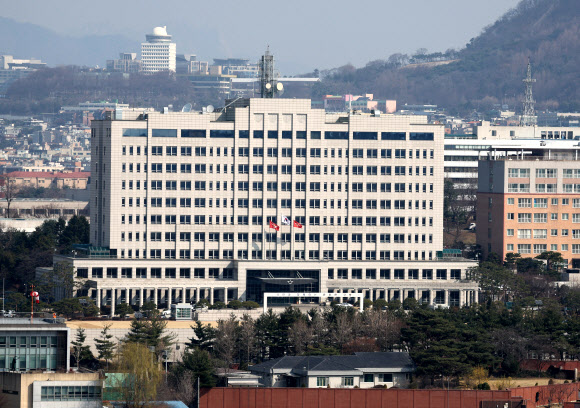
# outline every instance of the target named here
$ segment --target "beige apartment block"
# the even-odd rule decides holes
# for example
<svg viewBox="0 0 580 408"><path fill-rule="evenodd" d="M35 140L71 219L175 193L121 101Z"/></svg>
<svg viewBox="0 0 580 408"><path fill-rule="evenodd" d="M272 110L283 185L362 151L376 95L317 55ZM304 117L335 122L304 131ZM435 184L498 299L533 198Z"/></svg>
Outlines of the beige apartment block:
<svg viewBox="0 0 580 408"><path fill-rule="evenodd" d="M481 246L485 257L492 251L504 258L509 253L518 253L524 257L535 257L546 251L559 251L571 267L576 268L580 267L580 165L578 160L556 160L545 157L523 159L500 159L479 161L479 181L477 211L477 241Z"/></svg>
<svg viewBox="0 0 580 408"><path fill-rule="evenodd" d="M443 125L428 124L424 116L349 114L326 114L324 110L312 109L309 99L243 99L230 102L219 112L206 113L198 112L128 112L124 120L92 121L91 253L73 259L56 257L55 261L73 262L78 275L92 283L91 295L99 302L153 300L160 304L209 298L210 302L237 299L261 301L263 292L337 292L337 298L348 298L348 291L363 292L371 299L414 297L425 302L458 305L476 301L477 285L467 279L467 269L475 264L465 260L436 259L443 246ZM270 220L279 226L279 231L269 228Z"/></svg>

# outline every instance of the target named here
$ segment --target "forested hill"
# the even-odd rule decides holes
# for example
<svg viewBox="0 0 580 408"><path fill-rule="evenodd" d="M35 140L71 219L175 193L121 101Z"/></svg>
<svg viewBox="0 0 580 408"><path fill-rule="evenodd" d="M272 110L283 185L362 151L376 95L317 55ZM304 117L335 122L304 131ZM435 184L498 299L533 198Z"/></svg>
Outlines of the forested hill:
<svg viewBox="0 0 580 408"><path fill-rule="evenodd" d="M532 61L534 79L538 79L534 87L534 95L539 109L580 110L580 88L578 84L580 77L580 0L523 0L512 10L488 27L461 50L442 53L428 54L423 50L412 56L397 53L384 60L372 61L360 70L348 65L329 71L315 91L317 95L347 93L374 93L376 98L396 99L399 105L406 103L432 103L447 107L452 112L466 112L473 109L484 110L499 102L504 102L520 110L523 93L522 79L525 75L528 58Z"/></svg>

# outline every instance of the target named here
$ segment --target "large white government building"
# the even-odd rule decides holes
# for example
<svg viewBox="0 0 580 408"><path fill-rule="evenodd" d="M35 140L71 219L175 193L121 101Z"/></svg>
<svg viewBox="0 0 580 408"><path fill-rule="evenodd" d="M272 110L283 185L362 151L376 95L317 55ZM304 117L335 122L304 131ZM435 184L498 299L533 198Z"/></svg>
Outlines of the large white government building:
<svg viewBox="0 0 580 408"><path fill-rule="evenodd" d="M454 306L477 302L478 285L466 277L475 261L440 257L443 246L443 125L428 124L425 116L366 114L327 114L321 109L312 109L310 99L238 99L218 112L124 112L122 120L92 121L91 244L85 253L71 257L55 256L55 262L72 262L79 278L87 279L98 306L126 302L137 304L150 300L159 305L208 299L211 303L236 299L262 302L264 292L336 292L336 300L348 299L348 292L364 293L367 298L404 299L411 297L421 302ZM268 227L270 219L280 227L278 232ZM283 216L291 220L290 226L283 224ZM296 301L278 298L279 303ZM328 300L312 297L310 301Z"/></svg>

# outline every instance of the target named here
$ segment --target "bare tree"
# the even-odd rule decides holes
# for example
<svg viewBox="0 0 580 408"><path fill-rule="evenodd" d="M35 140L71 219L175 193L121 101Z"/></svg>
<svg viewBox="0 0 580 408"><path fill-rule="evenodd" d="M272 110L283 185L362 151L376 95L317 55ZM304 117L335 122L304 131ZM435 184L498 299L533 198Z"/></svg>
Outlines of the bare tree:
<svg viewBox="0 0 580 408"><path fill-rule="evenodd" d="M12 202L18 195L19 190L19 186L15 185L15 181L12 177L4 176L0 179L1 183L0 184L1 190L4 194L4 199L7 203L6 218L11 218L11 212L10 210Z"/></svg>
<svg viewBox="0 0 580 408"><path fill-rule="evenodd" d="M172 398L182 402L189 407L194 407L197 400L197 379L192 371L188 370L184 370L178 374L173 374L171 383L172 387Z"/></svg>
<svg viewBox="0 0 580 408"><path fill-rule="evenodd" d="M332 336L333 342L337 345L340 350L342 350L345 344L352 340L353 336L353 325L347 313L343 312L338 314L336 318L336 326L333 331Z"/></svg>
<svg viewBox="0 0 580 408"><path fill-rule="evenodd" d="M392 312L388 311L374 310L374 309L366 312L364 317L366 336L372 338L376 339L376 342L381 351L387 351L392 350L393 346L400 340L402 326L402 322Z"/></svg>
<svg viewBox="0 0 580 408"><path fill-rule="evenodd" d="M307 323L304 319L299 319L291 326L288 332L289 341L295 351L296 355L302 355L308 348L312 341L313 337L313 330Z"/></svg>
<svg viewBox="0 0 580 408"><path fill-rule="evenodd" d="M256 345L256 336L255 321L252 317L245 313L242 318L239 325L239 335L240 347L243 347L245 354L245 359L248 364L255 353Z"/></svg>
<svg viewBox="0 0 580 408"><path fill-rule="evenodd" d="M227 373L234 361L236 346L238 323L233 313L232 316L227 320L219 320L214 345L214 351L216 356L223 366L223 367Z"/></svg>

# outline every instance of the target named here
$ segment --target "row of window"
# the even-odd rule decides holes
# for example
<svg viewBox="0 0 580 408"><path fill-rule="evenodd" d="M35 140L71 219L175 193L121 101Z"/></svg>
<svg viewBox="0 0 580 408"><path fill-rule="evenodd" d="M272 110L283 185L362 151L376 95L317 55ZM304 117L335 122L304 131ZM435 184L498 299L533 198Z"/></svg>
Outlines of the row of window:
<svg viewBox="0 0 580 408"><path fill-rule="evenodd" d="M350 243L362 243L364 238L364 242L369 243L433 243L433 234L392 234L388 233L380 234L367 234L355 233L351 234L343 233L312 233L308 234L302 233L294 233L294 241L298 243L306 242L306 238L308 238L308 242L313 243L325 242L326 243L348 243L350 238ZM179 235L175 232L150 232L149 239L152 242L176 242L178 236L180 242L192 242L192 232L180 232ZM261 242L265 236L266 242L274 242L287 243L291 242L292 233L282 233L279 238L277 233L252 233L251 238L252 242ZM207 234L208 238L208 242L219 242L222 236L222 242L234 242L234 233L226 233L212 232ZM125 241L125 237L131 242L134 236L137 243L142 235L138 232L121 232L121 241ZM202 232L193 232L193 242L205 242L206 238L206 233ZM237 242L248 242L249 233L237 233ZM545 230L534 230L537 231L547 231Z"/></svg>
<svg viewBox="0 0 580 408"><path fill-rule="evenodd" d="M264 174L264 168L267 175L268 174L278 175L279 170L282 175L290 175L294 174L301 175L309 174L316 175L324 174L325 175L343 175L343 166L332 166L310 165L308 169L306 165L296 165L293 172L293 165L277 165L273 164L269 165L255 164L250 166L249 164L238 164L238 174L249 174L251 169L253 174ZM152 173L164 173L174 174L179 172L185 174L191 174L192 172L198 174L214 174L214 165L202 163L193 164L187 163L164 163L151 163L150 168ZM390 175L399 176L413 175L413 166L370 166L366 166L366 173L364 166L344 166L344 174L349 176L349 167L352 171L352 175L366 176L374 176L381 175L392 176ZM123 173L141 173L141 168L140 162L136 164L130 163L122 163L121 169ZM434 168L425 166L415 166L415 176L434 176ZM215 164L215 172L220 175L222 168L224 174L228 174L228 165ZM234 165L230 165L232 175L234 172ZM146 174L147 168L144 163L143 169Z"/></svg>
<svg viewBox="0 0 580 408"><path fill-rule="evenodd" d="M530 178L530 168L510 168L508 171L508 177L521 178ZM536 169L535 174L536 178L558 178L558 169L544 168L546 169ZM562 172L563 178L580 178L580 169L563 169Z"/></svg>
<svg viewBox="0 0 580 408"><path fill-rule="evenodd" d="M236 134L236 130L222 130L212 129L208 131L205 129L181 129L180 134L181 138L207 138L208 134L210 138L235 138ZM283 139L307 139L307 131L294 131L286 130L282 131L274 130L265 131L261 130L254 130L251 136L255 139L277 139L281 137ZM319 140L323 138L327 140L349 140L349 131L309 131L310 139L315 140ZM430 132L409 132L408 140L423 141L434 141L434 133ZM151 129L151 137L170 137L175 138L179 135L177 129ZM379 132L360 132L356 131L352 133L352 140L379 140ZM406 132L380 132L380 140L407 140L407 136ZM147 137L147 129L143 129L123 128L122 133L123 137ZM240 130L237 132L239 138L245 139L249 138L250 130Z"/></svg>
<svg viewBox="0 0 580 408"><path fill-rule="evenodd" d="M352 158L359 158L376 159L380 155L382 159L394 158L425 159L429 158L434 159L434 149L379 149L367 148L365 157L365 149L359 148L344 149L344 157L349 159L349 151L352 151ZM214 156L221 156L222 151L224 157L227 157L229 152L234 156L235 148L222 147L190 146L179 146L161 146L151 146L151 156L163 156L165 151L165 156L178 156L178 150L181 156L195 156L199 157ZM238 157L248 157L252 151L252 157L279 157L279 151L282 157L292 158L292 148L281 148L271 147L267 148L257 147L253 147L250 151L250 147L238 147ZM310 157L321 158L343 158L343 149L339 148L310 148ZM122 145L122 155L133 155L140 156L143 151L143 155L149 155L147 146L130 146ZM307 148L296 148L294 151L294 157L301 158L307 157Z"/></svg>
<svg viewBox="0 0 580 408"><path fill-rule="evenodd" d="M409 270L401 269L378 269L365 269L363 274L363 269L352 269L349 274L349 269L337 269L335 274L335 269L328 269L328 279L363 279L363 275L367 279L390 279L401 280L405 279L412 280L435 280L461 280L461 269L452 269L449 271L446 269L439 269L435 270L431 269L407 269Z"/></svg>
<svg viewBox="0 0 580 408"><path fill-rule="evenodd" d="M310 250L307 252L304 250L294 250L294 260L305 260L308 253L308 260L361 260L374 261L379 260L383 261L396 260L433 260L432 251L415 251L413 256L412 250L408 252L405 258L405 251L383 251L368 250L364 252L364 259L362 250L352 250L350 259L347 250L331 251L333 250ZM237 257L234 257L235 252L232 250L223 250L220 259L220 251L216 249L206 251L202 249L191 250L187 249L180 250L170 249L163 250L159 249L151 249L149 252L149 259L185 259L232 260L236 259L241 260L263 260L263 250L238 250ZM267 260L291 260L291 250L281 250L279 256L276 250L266 250L265 254ZM133 259L133 250L128 249L125 257L125 250L121 250L121 258ZM139 259L141 252L137 249L135 252L135 259ZM142 251L143 257L147 255L146 251Z"/></svg>
<svg viewBox="0 0 580 408"><path fill-rule="evenodd" d="M517 229L517 235L518 239L546 239L548 235L548 229ZM563 229L559 232L562 237L566 237L570 236L570 229ZM574 230L573 228L571 236L575 239L580 239L580 230ZM554 237L558 236L559 230L557 229L550 229L550 236ZM506 229L506 236L510 237L514 236L514 229Z"/></svg>
<svg viewBox="0 0 580 408"><path fill-rule="evenodd" d="M97 386L41 386L41 401L101 401L101 387Z"/></svg>
<svg viewBox="0 0 580 408"><path fill-rule="evenodd" d="M517 213L519 223L531 223L533 218L533 223L546 223L548 220L548 213ZM572 223L580 223L580 213L572 213ZM558 221L558 213L550 213L550 221ZM569 220L569 213L561 213L560 215L562 220L566 221ZM507 213L507 220L515 220L515 213Z"/></svg>
<svg viewBox="0 0 580 408"><path fill-rule="evenodd" d="M413 192L434 193L434 183L358 183L354 182L351 184L352 192L375 192L389 193L393 192L398 193ZM195 191L212 191L214 186L214 182L202 180L195 181L179 181L179 189L185 191L191 191L193 186ZM332 193L335 183L310 182L308 185L306 182L296 182L294 191L306 191L306 187L309 187L308 191L314 192L327 191L329 183ZM166 180L164 185L163 180L151 180L150 185L152 190L178 190L178 180ZM266 191L278 191L278 182L266 182ZM292 191L292 182L280 182L280 191ZM249 181L240 181L238 184L238 190L243 191L249 191ZM228 190L226 182L215 181L215 191L219 191L222 185L224 192ZM264 191L264 182L253 182L253 191ZM337 183L337 192L342 192L342 183ZM344 191L349 192L349 184L344 182ZM234 186L233 180L230 184L232 191ZM145 181L142 188L146 189Z"/></svg>
<svg viewBox="0 0 580 408"><path fill-rule="evenodd" d="M152 197L150 200L150 206L156 208L160 208L164 206L167 208L176 208L178 203L180 208L212 208L214 204L214 199L201 197L195 198L185 198L167 197L164 199L160 197ZM351 209L382 209L386 210L413 209L413 200L375 200L371 199L363 200L354 198L351 202ZM250 208L250 203L252 208L277 208L279 203L282 209L288 209L292 208L292 199L257 199L239 198L237 201L237 208ZM324 199L294 199L294 208L308 208L314 209L327 208L334 209L336 204L336 209L342 209L344 200L344 208L348 209L348 200L332 199L328 200ZM121 197L121 207L141 207L141 197ZM433 209L433 200L414 200L415 204L415 209ZM223 208L227 208L228 198L215 198L215 207L220 208L223 201ZM234 199L229 199L230 203L230 208L234 208ZM147 201L143 197L143 207L147 207Z"/></svg>
<svg viewBox="0 0 580 408"><path fill-rule="evenodd" d="M415 226L427 226L427 219L429 222L429 226L433 226L433 217L398 217L385 216L379 217L369 216L365 217L359 216L351 216L351 225L356 226L377 226L388 227L393 226L398 227L409 226L413 226L413 218L415 219ZM176 225L178 220L180 225L189 225L193 224L198 225L212 224L214 219L212 215L178 215L163 215L150 215L150 224L155 225L165 224L170 225ZM309 225L314 226L325 225L328 217L312 216L308 217L308 224L305 216L294 216L294 220L303 225ZM255 215L250 217L252 225L265 225L264 220L277 223L277 216L269 216ZM250 216L237 216L237 225L249 225ZM121 224L133 224L133 215L121 215ZM147 218L145 216L135 215L135 224L146 223ZM337 225L341 225L342 221L342 217L336 217ZM227 224L228 216L224 215L222 224ZM215 217L216 224L220 224L220 218L217 214ZM234 217L230 215L230 224L234 225ZM348 226L348 217L344 217L344 225ZM330 217L330 225L333 225L334 217ZM324 219L321 225L321 218Z"/></svg>
<svg viewBox="0 0 580 408"><path fill-rule="evenodd" d="M91 278L112 278L110 279L125 278L130 279L134 278L141 279L156 278L187 279L194 278L205 279L207 277L211 279L233 279L236 275L235 269L229 268L220 269L220 268L204 268L148 268L111 268L93 267L91 270ZM77 276L80 278L89 278L89 268L77 268Z"/></svg>
<svg viewBox="0 0 580 408"><path fill-rule="evenodd" d="M120 278L137 279L157 278L184 279L196 278L203 279L207 278L214 279L233 279L237 275L235 269L229 268L222 269L218 268L148 268L112 268L92 267L91 272L91 278L107 278L116 279ZM351 269L340 269L328 268L328 279L382 279L387 280L391 279L400 280L461 280L461 269L421 269L376 269L372 268L362 269L355 268ZM89 268L77 268L77 276L83 278L89 278Z"/></svg>
<svg viewBox="0 0 580 408"><path fill-rule="evenodd" d="M508 183L508 193L530 193L530 184L514 183ZM558 184L547 184L541 183L535 185L535 193L557 193ZM564 193L580 193L580 184L563 184L562 189Z"/></svg>
<svg viewBox="0 0 580 408"><path fill-rule="evenodd" d="M530 253L539 254L548 251L548 244L517 244L517 252L521 254L532 254ZM572 244L572 254L580 254L580 244ZM570 249L568 244L561 244L560 252L566 252ZM506 244L506 251L514 251L514 244ZM550 244L550 251L558 251L558 244Z"/></svg>
<svg viewBox="0 0 580 408"><path fill-rule="evenodd" d="M569 205L570 202L569 198L561 198L561 202L559 198L518 198L518 208L532 208L532 203L534 208L548 208L548 199L551 206L558 206L560 202L562 206L563 205ZM572 199L573 208L580 208L580 199ZM515 199L513 198L507 198L507 205L515 205ZM489 198L491 205L491 198Z"/></svg>

